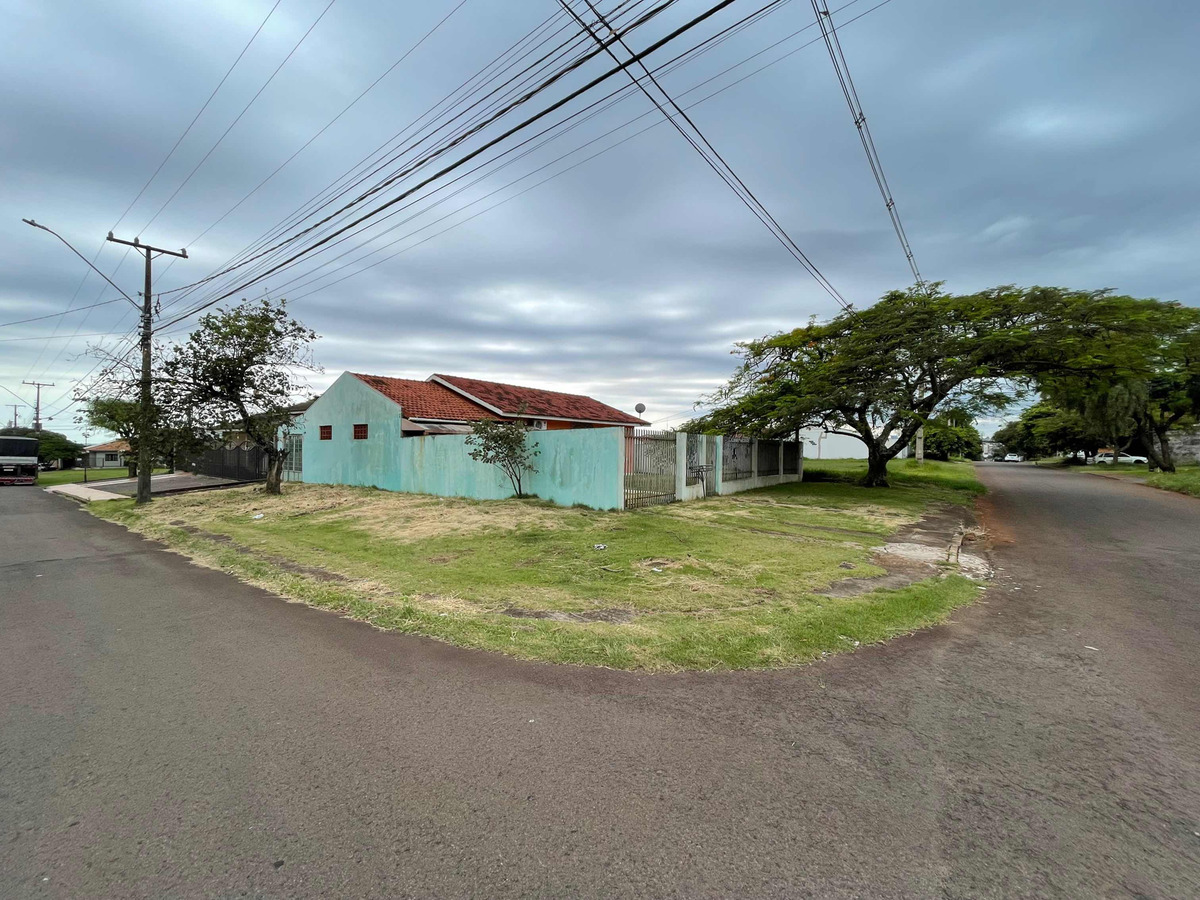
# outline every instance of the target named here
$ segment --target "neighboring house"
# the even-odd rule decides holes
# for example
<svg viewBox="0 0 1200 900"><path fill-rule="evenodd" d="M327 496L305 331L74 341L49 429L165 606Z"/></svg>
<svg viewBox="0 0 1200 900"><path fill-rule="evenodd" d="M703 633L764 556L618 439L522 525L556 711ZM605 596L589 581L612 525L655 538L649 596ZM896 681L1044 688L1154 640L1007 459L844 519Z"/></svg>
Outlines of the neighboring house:
<svg viewBox="0 0 1200 900"><path fill-rule="evenodd" d="M240 449L249 450L254 446L253 442L240 425L229 425L218 431L222 446L227 449ZM290 417L290 424L281 429L280 440L285 440L288 433L299 429L301 426L297 424L303 414L315 401L316 397L291 405L286 410Z"/></svg>
<svg viewBox="0 0 1200 900"><path fill-rule="evenodd" d="M85 448L86 464L88 468L119 468L128 466L128 458L131 452L129 443L124 440L116 440Z"/></svg>

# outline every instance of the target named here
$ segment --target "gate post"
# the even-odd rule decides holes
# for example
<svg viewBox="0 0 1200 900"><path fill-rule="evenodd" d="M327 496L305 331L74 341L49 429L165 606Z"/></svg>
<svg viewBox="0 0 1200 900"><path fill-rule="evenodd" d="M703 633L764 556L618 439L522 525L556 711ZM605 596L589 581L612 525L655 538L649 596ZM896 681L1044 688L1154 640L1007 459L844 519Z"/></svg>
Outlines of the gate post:
<svg viewBox="0 0 1200 900"><path fill-rule="evenodd" d="M675 448L676 454L675 477L675 499L682 501L686 498L687 474L687 443L688 437L687 433L677 431L675 434L676 444Z"/></svg>

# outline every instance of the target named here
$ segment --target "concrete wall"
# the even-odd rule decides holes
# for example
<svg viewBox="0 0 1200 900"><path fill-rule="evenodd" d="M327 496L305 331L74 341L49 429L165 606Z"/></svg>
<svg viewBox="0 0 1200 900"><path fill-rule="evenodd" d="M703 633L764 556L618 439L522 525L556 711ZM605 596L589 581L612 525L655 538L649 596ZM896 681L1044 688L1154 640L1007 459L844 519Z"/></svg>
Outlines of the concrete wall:
<svg viewBox="0 0 1200 900"><path fill-rule="evenodd" d="M373 486L394 491L484 499L502 499L513 495L511 483L497 468L471 460L465 434L402 438L401 434L401 408L350 374L344 374L306 411L303 420L303 481L313 483ZM617 509L623 507L624 433L621 427L529 432L527 440L541 452L534 462L538 472L525 477L523 491L562 505L579 504L601 509ZM353 425L367 424L367 440L353 440ZM332 440L319 440L321 425L332 426Z"/></svg>
<svg viewBox="0 0 1200 900"><path fill-rule="evenodd" d="M728 482L723 481L722 462L722 446L718 444L717 463L717 476L718 494L725 495L775 485L802 481L805 457L805 444L803 440L799 442L799 457L798 474L762 476L758 475L758 441L754 441L751 453L752 469L753 473L751 477ZM780 441L778 471L782 474L783 464L783 445ZM724 438L718 438L719 442Z"/></svg>
<svg viewBox="0 0 1200 900"><path fill-rule="evenodd" d="M817 427L800 431L800 438L805 448L804 455L811 459L866 459L868 455L866 446L860 439L840 434L830 434Z"/></svg>
<svg viewBox="0 0 1200 900"><path fill-rule="evenodd" d="M1200 426L1171 433L1171 448L1176 464L1191 464L1200 463Z"/></svg>

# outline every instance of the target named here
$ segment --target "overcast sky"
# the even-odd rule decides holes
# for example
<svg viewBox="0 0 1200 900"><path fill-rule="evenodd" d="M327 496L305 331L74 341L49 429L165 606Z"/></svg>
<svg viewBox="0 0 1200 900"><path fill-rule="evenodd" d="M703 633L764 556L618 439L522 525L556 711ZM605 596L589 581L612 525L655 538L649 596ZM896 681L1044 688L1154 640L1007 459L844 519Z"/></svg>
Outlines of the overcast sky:
<svg viewBox="0 0 1200 900"><path fill-rule="evenodd" d="M669 125L661 124L520 195L522 190L661 119L643 95L632 94L592 120L472 186L359 252L402 238L387 250L317 281L316 257L243 292L294 298L294 314L322 334L314 353L326 371L312 380L318 390L346 370L413 378L445 372L586 393L627 410L643 401L648 419L675 425L731 372L733 343L835 313L834 304ZM890 0L859 0L835 15L842 43L921 271L959 293L1008 282L1102 288L1200 305L1200 62L1200 20L1193 2L1106 0ZM118 296L54 238L20 223L27 216L56 229L90 259L269 13L275 0L4 2L0 2L0 323L58 313ZM281 0L211 103L115 231L162 246L189 248L190 260L158 265L157 291L177 288L214 272L555 12L555 0L466 0L440 28L259 191L201 236L458 5L458 0L337 0L174 199L166 203L325 9L329 0ZM833 284L857 305L912 280L870 174L824 46L818 41L693 108L695 122ZM42 392L47 426L78 437L69 389L94 366L88 343L118 343L136 319L124 300L63 316L0 328L0 402L34 401L25 379L55 383ZM812 27L693 92L690 88L813 22L810 0L792 0L762 21L662 78L667 91L689 104L818 36ZM741 0L651 59L657 65L765 3ZM141 262L109 244L96 263L130 295L141 288ZM710 5L708 0L685 0L628 39L637 50ZM544 96L551 100L605 68L598 61ZM200 290L167 310L163 322L207 295ZM640 116L634 123L558 162L556 158ZM313 289L381 260L381 264L318 291ZM464 151L505 129L495 127L461 146Z"/></svg>

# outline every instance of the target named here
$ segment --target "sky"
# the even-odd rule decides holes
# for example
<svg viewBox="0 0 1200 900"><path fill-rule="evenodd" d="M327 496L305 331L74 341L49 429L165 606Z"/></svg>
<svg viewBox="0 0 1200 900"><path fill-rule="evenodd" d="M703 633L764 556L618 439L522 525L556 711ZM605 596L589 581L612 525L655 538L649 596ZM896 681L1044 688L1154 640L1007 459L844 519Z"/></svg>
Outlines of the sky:
<svg viewBox="0 0 1200 900"><path fill-rule="evenodd" d="M132 297L142 284L142 260L103 240L106 233L188 251L188 260L155 260L163 340L182 339L197 318L171 319L242 284L238 269L189 292L176 290L215 273L398 134L413 141L425 113L558 11L554 0L429 0L420 4L359 0L179 0L175 3L0 0L0 185L0 404L30 423L35 381L54 383L42 390L44 426L81 438L72 392L98 364L92 347L129 352L135 309L52 236L21 223L27 217L53 228ZM436 194L414 193L412 207L331 251L311 255L227 298L287 298L294 315L320 333L310 385L318 392L345 370L412 378L457 374L588 394L665 426L678 425L732 373L735 343L834 315L839 308L620 72L539 124L554 122L619 87L618 101L520 159L517 150ZM1200 305L1200 17L1189 2L856 0L832 15L921 274L959 293L1007 283L1100 288ZM808 0L794 0L660 77L710 141L841 294L860 307L913 280L866 162ZM456 160L612 66L598 57L439 156L436 165ZM763 6L767 0L739 0L646 59L656 67ZM706 9L713 0L682 0L626 38L636 52ZM376 201L394 198L435 165L383 187ZM529 127L478 158L506 150L539 130Z"/></svg>

